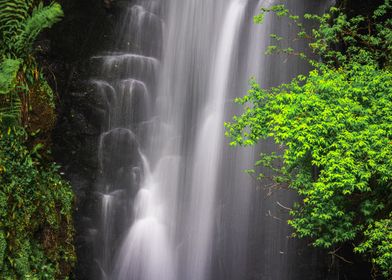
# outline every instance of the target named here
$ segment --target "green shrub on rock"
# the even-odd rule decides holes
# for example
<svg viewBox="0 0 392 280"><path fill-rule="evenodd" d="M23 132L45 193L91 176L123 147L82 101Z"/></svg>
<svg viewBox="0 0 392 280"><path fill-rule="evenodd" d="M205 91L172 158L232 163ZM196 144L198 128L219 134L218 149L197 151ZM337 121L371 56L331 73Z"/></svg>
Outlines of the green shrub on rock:
<svg viewBox="0 0 392 280"><path fill-rule="evenodd" d="M289 16L299 28L298 37L310 40L309 47L322 61L308 60L314 68L308 75L295 78L290 83L267 89L261 87L253 80L248 95L236 101L245 107L243 114L234 117L233 122L226 124L227 134L232 140L232 145L255 145L259 140L271 137L285 149L281 158L283 167L275 167L277 155L265 155L255 164L271 168L277 173L273 181L296 191L303 199L293 207L289 223L295 230L294 236L311 238L314 246L331 249L333 255L343 244L353 244L353 251L362 254L374 267L374 276L392 277L392 127L392 73L390 69L392 54L392 20L389 16L392 10L391 2L387 0L370 17L358 16L350 18L343 12L335 8L324 16L306 15L305 18L318 21L319 27L308 34L299 21L299 17L291 15L283 6L276 6L262 11L274 12L279 16ZM277 45L270 47L267 51L297 55L306 59L305 53ZM261 21L264 16L259 16L256 20ZM281 38L274 34L272 38ZM260 173L259 178L265 177Z"/></svg>
<svg viewBox="0 0 392 280"><path fill-rule="evenodd" d="M0 134L0 279L64 279L70 272L75 261L75 253L73 243L73 226L72 217L73 195L70 185L63 180L59 174L58 166L52 163L43 162L36 150L30 151L25 147L26 134L22 129L14 128Z"/></svg>

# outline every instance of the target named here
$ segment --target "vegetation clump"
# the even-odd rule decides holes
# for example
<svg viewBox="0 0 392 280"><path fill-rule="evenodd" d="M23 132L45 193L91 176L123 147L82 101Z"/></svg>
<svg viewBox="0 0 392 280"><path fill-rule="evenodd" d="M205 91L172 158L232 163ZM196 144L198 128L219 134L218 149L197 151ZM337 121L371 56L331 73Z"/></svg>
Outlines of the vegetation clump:
<svg viewBox="0 0 392 280"><path fill-rule="evenodd" d="M0 133L0 262L0 275L2 279L64 279L70 272L75 259L73 240L72 208L73 204L73 194L69 184L63 180L59 174L59 168L56 164L43 161L38 151L39 145L30 151L26 146L27 134L22 128L10 128L6 133Z"/></svg>
<svg viewBox="0 0 392 280"><path fill-rule="evenodd" d="M53 93L37 63L34 56L34 43L40 33L45 29L50 27L61 19L63 15L61 7L57 2L46 6L33 0L16 0L10 1L4 0L0 0L0 34L1 38L0 43L0 120L4 126L8 126L18 124L24 126L28 125L31 113L34 109L31 105L32 98L38 98L36 94L41 94L40 98L44 98L49 106L53 108L54 104Z"/></svg>
<svg viewBox="0 0 392 280"><path fill-rule="evenodd" d="M309 59L304 52L280 45L281 36L271 35L277 44L269 47L268 53L285 53L295 55L307 60L314 68L309 74L296 77L290 83L271 88L263 88L252 79L251 88L246 96L236 101L245 107L243 114L235 117L231 123L226 123L227 134L232 140L231 145L253 145L262 139L271 138L284 147L283 155L263 154L256 164L272 168L276 172L275 181L296 191L302 199L293 208L289 223L294 229L294 236L312 238L314 246L328 248L335 252L343 244L353 244L353 251L362 255L373 264L373 276L392 277L392 106L392 20L390 16L392 9L391 1L387 0L369 16L358 15L350 18L341 10L334 7L328 13L321 16L305 14L305 20L317 21L319 27L307 33L298 16L293 15L283 6L275 6L262 12L255 20L261 22L266 12L273 12L279 16L288 16L298 27L298 37L308 40L312 51L320 60ZM282 160L283 166L275 165L278 158ZM258 178L262 179L264 175L259 173Z"/></svg>
<svg viewBox="0 0 392 280"><path fill-rule="evenodd" d="M35 42L42 30L50 27L61 19L63 13L60 5L56 3L45 5L35 0L0 0L0 200L0 279L67 279L75 262L75 251L73 243L74 232L72 219L73 195L70 185L60 176L59 167L50 159L50 133L55 121L55 106L54 94L34 56Z"/></svg>

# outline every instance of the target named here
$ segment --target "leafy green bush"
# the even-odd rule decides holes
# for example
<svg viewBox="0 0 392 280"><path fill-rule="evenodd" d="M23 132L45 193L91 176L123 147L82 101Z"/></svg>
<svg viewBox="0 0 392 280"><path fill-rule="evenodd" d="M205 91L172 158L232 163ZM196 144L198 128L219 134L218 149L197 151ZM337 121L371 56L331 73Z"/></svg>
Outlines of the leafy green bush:
<svg viewBox="0 0 392 280"><path fill-rule="evenodd" d="M234 117L233 123L226 123L227 135L232 138L232 145L252 145L263 139L271 137L285 148L282 167L275 167L274 162L279 157L275 155L263 155L257 163L271 168L278 173L274 178L277 183L285 183L302 197L302 201L296 204L291 212L292 218L289 223L295 230L294 236L312 238L315 246L327 248L337 247L348 242L354 243L354 251L365 255L385 277L392 277L391 215L392 203L392 73L389 69L392 56L392 19L387 16L392 10L391 3L387 0L369 18L358 16L351 18L334 7L330 13L322 16L305 15L305 18L318 21L319 27L308 34L299 21L299 17L292 15L281 5L263 11L274 12L279 16L288 16L297 24L299 37L311 40L310 46L314 53L322 58L322 62L309 59L314 68L308 75L295 78L290 83L268 89L261 88L255 81L251 82L252 87L247 96L236 100L244 106L244 114ZM306 59L305 53L275 44L267 52L294 54ZM272 35L273 39L281 40L279 36ZM262 15L255 20L262 21Z"/></svg>
<svg viewBox="0 0 392 280"><path fill-rule="evenodd" d="M73 195L71 188L58 174L58 166L51 163L42 162L38 153L38 147L30 151L25 147L26 133L21 129L16 128L0 134L0 266L0 278L5 279L64 279L69 273L75 260L75 254L73 244L73 230L72 217Z"/></svg>

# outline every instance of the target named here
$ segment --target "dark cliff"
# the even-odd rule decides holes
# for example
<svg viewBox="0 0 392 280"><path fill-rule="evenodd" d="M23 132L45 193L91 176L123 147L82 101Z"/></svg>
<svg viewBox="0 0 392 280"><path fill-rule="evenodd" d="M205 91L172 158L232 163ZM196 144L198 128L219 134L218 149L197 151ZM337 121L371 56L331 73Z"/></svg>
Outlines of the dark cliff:
<svg viewBox="0 0 392 280"><path fill-rule="evenodd" d="M102 111L99 106L100 104L87 82L91 68L89 61L90 57L104 50L111 42L117 11L111 0L59 0L65 14L64 19L45 34L38 43L40 51L39 56L48 79L58 95L57 106L57 123L52 135L54 156L56 161L61 164L66 177L72 184L76 197L76 203L74 212L76 232L76 243L78 262L75 274L77 279L91 279L88 269L93 265L92 249L84 231L89 227L89 221L84 218L84 213L88 212L93 199L91 195L93 186L98 169L97 150L101 126Z"/></svg>

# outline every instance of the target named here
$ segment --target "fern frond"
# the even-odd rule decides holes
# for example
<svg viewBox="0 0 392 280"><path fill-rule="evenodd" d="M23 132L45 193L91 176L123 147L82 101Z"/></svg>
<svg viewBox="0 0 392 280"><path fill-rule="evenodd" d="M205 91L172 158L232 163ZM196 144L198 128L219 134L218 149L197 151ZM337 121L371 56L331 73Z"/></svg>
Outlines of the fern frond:
<svg viewBox="0 0 392 280"><path fill-rule="evenodd" d="M28 53L32 50L34 41L42 30L50 27L57 22L60 21L63 16L63 12L61 6L57 3L53 3L47 6L43 6L42 3L34 9L30 17L28 17L24 25L24 27L15 44L15 52L21 55L27 53Z"/></svg>
<svg viewBox="0 0 392 280"><path fill-rule="evenodd" d="M29 10L31 7L31 1L19 0L11 0L13 1L5 0L0 0L0 15L1 13L0 22L0 32L3 32L5 30L14 29L16 28L15 24L10 24L12 23L21 22L27 18Z"/></svg>
<svg viewBox="0 0 392 280"><path fill-rule="evenodd" d="M0 124L5 125L3 124L10 125L15 124L19 121L20 117L21 107L22 106L21 101L19 97L16 93L17 83L17 75L21 64L21 60L17 59L5 59L0 65Z"/></svg>
<svg viewBox="0 0 392 280"><path fill-rule="evenodd" d="M5 59L0 65L0 95L2 95L9 94L16 86L16 78L21 62L19 59Z"/></svg>
<svg viewBox="0 0 392 280"><path fill-rule="evenodd" d="M31 11L33 6L33 0L0 0L0 34L1 50L5 50L9 49L15 41L15 38L20 34L23 29L23 24L29 16L29 11Z"/></svg>

